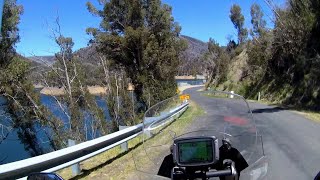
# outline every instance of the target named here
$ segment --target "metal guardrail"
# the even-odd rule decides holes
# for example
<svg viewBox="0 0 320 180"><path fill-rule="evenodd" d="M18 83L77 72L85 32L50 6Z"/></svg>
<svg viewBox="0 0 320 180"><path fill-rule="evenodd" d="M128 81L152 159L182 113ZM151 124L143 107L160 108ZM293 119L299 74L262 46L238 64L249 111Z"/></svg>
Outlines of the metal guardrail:
<svg viewBox="0 0 320 180"><path fill-rule="evenodd" d="M22 178L28 175L33 172L52 172L68 167L72 165L80 162L106 151L131 139L137 136L142 133L143 129L143 123L136 125L116 132L99 138L81 143L77 145L73 146L49 153L31 158L23 160L2 165L0 165L0 179L13 179ZM172 119L172 117L179 113L181 114L188 107L189 103L186 102L164 114L153 119L149 119L148 123L152 123L156 121L162 121L166 119Z"/></svg>

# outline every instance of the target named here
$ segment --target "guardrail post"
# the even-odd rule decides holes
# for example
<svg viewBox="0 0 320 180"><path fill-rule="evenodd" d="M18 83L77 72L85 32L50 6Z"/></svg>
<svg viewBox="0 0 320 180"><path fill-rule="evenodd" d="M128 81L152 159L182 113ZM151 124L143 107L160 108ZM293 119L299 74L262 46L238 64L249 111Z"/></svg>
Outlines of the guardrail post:
<svg viewBox="0 0 320 180"><path fill-rule="evenodd" d="M152 135L150 130L146 130L145 132L144 130L144 134L145 138L149 139Z"/></svg>
<svg viewBox="0 0 320 180"><path fill-rule="evenodd" d="M79 175L81 171L80 166L80 164L78 163L71 166L72 171L72 175L74 176ZM76 141L74 140L68 139L68 147L70 147L76 145Z"/></svg>
<svg viewBox="0 0 320 180"><path fill-rule="evenodd" d="M125 142L121 144L120 143L121 153L124 152L128 151L128 142ZM122 130L127 128L131 126L119 126L119 130Z"/></svg>
<svg viewBox="0 0 320 180"><path fill-rule="evenodd" d="M229 92L233 94L230 95L230 98L234 98L234 94L233 96L234 92L234 91Z"/></svg>

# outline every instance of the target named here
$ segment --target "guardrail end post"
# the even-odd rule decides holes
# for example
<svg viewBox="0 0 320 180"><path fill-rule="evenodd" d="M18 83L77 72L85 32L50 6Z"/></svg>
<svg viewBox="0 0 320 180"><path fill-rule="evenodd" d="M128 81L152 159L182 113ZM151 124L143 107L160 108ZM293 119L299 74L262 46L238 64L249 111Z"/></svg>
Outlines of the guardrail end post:
<svg viewBox="0 0 320 180"><path fill-rule="evenodd" d="M80 164L78 163L71 166L72 171L72 175L75 176L80 174L81 172ZM76 141L74 140L68 139L68 147L70 147L76 145Z"/></svg>
<svg viewBox="0 0 320 180"><path fill-rule="evenodd" d="M121 153L128 151L128 142L125 142L121 144L120 143ZM122 130L127 128L131 126L119 126L119 130Z"/></svg>
<svg viewBox="0 0 320 180"><path fill-rule="evenodd" d="M144 135L147 139L151 137L152 135L150 130L146 130L145 132L144 130Z"/></svg>
<svg viewBox="0 0 320 180"><path fill-rule="evenodd" d="M234 98L234 94L233 96L234 92L235 91L231 91L229 92L233 94L230 95L230 98Z"/></svg>

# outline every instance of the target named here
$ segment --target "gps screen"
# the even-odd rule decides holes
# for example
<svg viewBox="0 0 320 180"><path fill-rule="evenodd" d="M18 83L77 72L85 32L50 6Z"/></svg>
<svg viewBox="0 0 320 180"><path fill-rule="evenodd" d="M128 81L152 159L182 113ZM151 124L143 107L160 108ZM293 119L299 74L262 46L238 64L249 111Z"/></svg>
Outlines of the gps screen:
<svg viewBox="0 0 320 180"><path fill-rule="evenodd" d="M202 164L209 163L213 161L213 144L212 140L201 140L197 141L193 141L179 142L178 144L179 158L179 162L182 164Z"/></svg>

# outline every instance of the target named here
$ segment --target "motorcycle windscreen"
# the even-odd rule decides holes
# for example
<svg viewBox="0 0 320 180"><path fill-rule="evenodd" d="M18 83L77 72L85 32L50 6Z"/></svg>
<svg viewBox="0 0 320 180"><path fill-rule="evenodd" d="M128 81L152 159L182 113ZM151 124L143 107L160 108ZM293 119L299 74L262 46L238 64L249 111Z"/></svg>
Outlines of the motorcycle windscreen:
<svg viewBox="0 0 320 180"><path fill-rule="evenodd" d="M206 102L209 106L201 107L197 106L191 101L188 102L180 96L176 96L159 103L150 108L145 114L143 124L142 147L139 151L135 151L132 155L135 163L136 173L140 179L160 179L165 178L157 174L165 169L162 167L171 167L172 163L167 165L163 164L164 160L173 159L169 156L172 152L174 140L178 138L203 137L214 137L218 139L218 146L220 147L223 139L227 138L231 143L232 147L237 149L248 163L249 167L242 171L240 178L245 177L251 179L258 179L265 175L262 172L258 177L257 173L253 174L255 169L247 170L254 166L259 166L259 162L263 156L263 152L262 148L261 139L258 133L254 119L248 104L242 96L226 92L216 91L203 91L198 94L199 98ZM199 108L203 108L204 112L199 116ZM165 170L168 174L170 169ZM186 106L187 102L190 105Z"/></svg>

